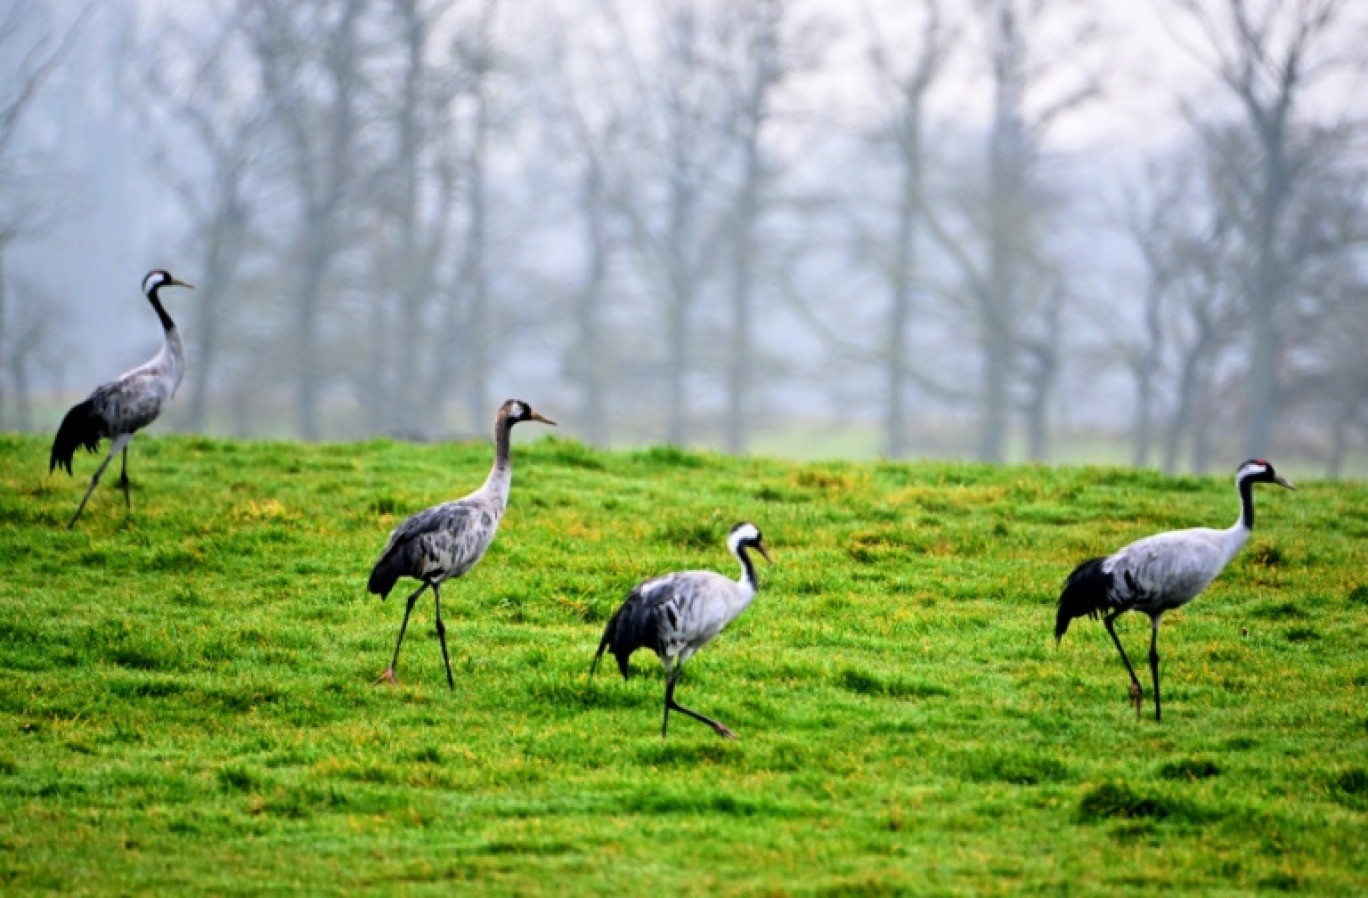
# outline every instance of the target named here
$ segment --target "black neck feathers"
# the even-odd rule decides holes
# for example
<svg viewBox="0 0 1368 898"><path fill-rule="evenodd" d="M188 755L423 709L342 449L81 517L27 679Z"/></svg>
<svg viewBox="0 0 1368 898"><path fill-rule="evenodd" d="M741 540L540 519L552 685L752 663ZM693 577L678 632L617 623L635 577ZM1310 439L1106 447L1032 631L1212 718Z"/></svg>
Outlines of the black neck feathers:
<svg viewBox="0 0 1368 898"><path fill-rule="evenodd" d="M753 589L758 590L758 582L756 578L754 567L748 553L748 546L742 543L737 549L736 554L743 568L743 580L751 585Z"/></svg>
<svg viewBox="0 0 1368 898"><path fill-rule="evenodd" d="M147 298L156 312L165 331L169 331L175 328L175 324L164 308L159 298L159 290L161 285L157 284L148 291Z"/></svg>
<svg viewBox="0 0 1368 898"><path fill-rule="evenodd" d="M1240 522L1247 529L1253 530L1255 516L1252 492L1253 478L1245 477L1239 480L1238 486L1241 503L1241 515Z"/></svg>
<svg viewBox="0 0 1368 898"><path fill-rule="evenodd" d="M510 446L511 430L514 422L504 415L500 415L496 421L495 434L495 442L496 454L495 463L496 467L505 468L510 465Z"/></svg>

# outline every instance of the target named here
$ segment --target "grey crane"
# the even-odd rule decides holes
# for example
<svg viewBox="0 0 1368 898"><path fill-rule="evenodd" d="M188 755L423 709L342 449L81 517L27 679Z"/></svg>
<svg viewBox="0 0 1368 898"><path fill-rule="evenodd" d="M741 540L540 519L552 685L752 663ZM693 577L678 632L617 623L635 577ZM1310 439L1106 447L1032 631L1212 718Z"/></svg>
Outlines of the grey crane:
<svg viewBox="0 0 1368 898"><path fill-rule="evenodd" d="M1156 722L1161 719L1157 636L1162 615L1193 600L1214 580L1248 540L1254 523L1253 483L1275 483L1292 490L1294 485L1276 473L1272 464L1262 459L1250 459L1239 465L1235 480L1241 503L1240 517L1228 529L1196 528L1160 533L1134 542L1108 556L1092 558L1080 563L1067 579L1058 602L1055 630L1057 642L1062 639L1072 619L1086 615L1096 618L1100 615L1131 677L1130 698L1139 716L1143 706L1143 689L1115 631L1114 619L1130 609L1148 614L1151 621L1150 665L1153 681Z"/></svg>
<svg viewBox="0 0 1368 898"><path fill-rule="evenodd" d="M194 287L159 269L148 272L142 283L142 290L158 316L164 331L163 345L151 360L96 388L88 397L67 412L54 439L50 455L50 473L60 466L72 475L72 459L78 446L95 453L102 439L112 439L109 454L96 471L68 527L73 528L106 468L116 454L123 453L119 485L123 491L127 509L132 510L127 468L129 443L137 432L155 420L181 383L186 368L183 344L175 324L163 307L159 295L160 289L167 286Z"/></svg>
<svg viewBox="0 0 1368 898"><path fill-rule="evenodd" d="M419 595L430 586L434 594L436 626L450 689L455 689L440 608L440 584L464 574L477 564L493 541L507 505L511 483L510 435L513 425L525 421L537 421L555 426L555 422L537 413L525 402L509 399L499 408L495 420L495 461L482 487L463 498L430 507L407 518L392 532L368 579L368 591L386 599L400 576L422 581L420 587L409 596L390 666L375 682L396 683L395 668L409 618Z"/></svg>
<svg viewBox="0 0 1368 898"><path fill-rule="evenodd" d="M737 581L711 571L674 572L639 583L608 621L589 673L593 675L605 650L612 650L624 679L629 676L629 658L639 648L648 648L657 653L667 680L661 736L667 736L669 713L673 709L711 726L722 738L736 738L735 734L721 723L676 703L673 694L683 664L749 607L759 589L754 569L746 550L754 549L773 564L758 528L750 522L740 522L730 530L726 545L741 564L743 574Z"/></svg>

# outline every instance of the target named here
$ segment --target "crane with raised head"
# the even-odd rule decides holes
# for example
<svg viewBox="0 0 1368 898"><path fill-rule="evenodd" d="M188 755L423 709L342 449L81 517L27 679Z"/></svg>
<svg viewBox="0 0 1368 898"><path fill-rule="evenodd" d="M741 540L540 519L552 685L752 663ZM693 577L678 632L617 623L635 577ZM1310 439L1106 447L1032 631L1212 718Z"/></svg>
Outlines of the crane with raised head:
<svg viewBox="0 0 1368 898"><path fill-rule="evenodd" d="M1089 559L1079 564L1068 577L1058 601L1055 628L1056 641L1061 640L1073 619L1084 615L1101 618L1120 654L1131 679L1130 698L1139 716L1143 706L1143 690L1114 628L1115 619L1128 610L1146 613L1151 620L1150 665L1153 683L1156 722L1161 719L1157 636L1162 614L1190 603L1215 579L1249 539L1254 523L1253 484L1275 483L1291 490L1296 488L1274 470L1273 464L1261 459L1250 459L1238 466L1235 481L1241 505L1240 515L1233 525L1225 529L1195 528L1164 532L1138 540L1109 555Z"/></svg>
<svg viewBox="0 0 1368 898"><path fill-rule="evenodd" d="M510 434L515 423L537 421L555 426L555 422L537 413L526 402L510 399L499 408L495 420L495 459L483 486L465 497L433 506L413 514L393 530L369 577L368 590L386 599L401 576L419 580L422 585L407 598L406 607L390 665L376 682L396 683L395 668L409 618L420 593L431 587L434 595L436 625L450 689L455 689L440 608L440 587L445 581L462 576L478 563L493 541L508 502L511 483Z"/></svg>
<svg viewBox="0 0 1368 898"><path fill-rule="evenodd" d="M148 272L142 283L142 290L158 316L164 331L164 341L158 353L149 361L98 387L83 401L67 411L51 447L49 473L61 466L71 475L73 455L79 446L96 453L103 438L113 440L108 455L96 471L68 527L72 529L114 455L123 453L119 485L123 491L127 509L131 510L130 484L128 477L128 446L136 432L153 422L179 387L185 371L185 358L182 340L174 322L161 303L159 291L166 286L193 287L160 269Z"/></svg>

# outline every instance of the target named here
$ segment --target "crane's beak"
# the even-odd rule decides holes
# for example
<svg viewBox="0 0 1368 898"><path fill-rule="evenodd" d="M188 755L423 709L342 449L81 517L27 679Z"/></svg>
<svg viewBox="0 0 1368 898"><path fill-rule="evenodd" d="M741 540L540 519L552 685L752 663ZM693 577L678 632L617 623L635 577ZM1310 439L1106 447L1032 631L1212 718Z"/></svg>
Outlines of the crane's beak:
<svg viewBox="0 0 1368 898"><path fill-rule="evenodd" d="M556 422L545 417L535 411L531 411L530 416L530 420L533 420L548 424L552 426L557 426Z"/></svg>
<svg viewBox="0 0 1368 898"><path fill-rule="evenodd" d="M1289 481L1284 478L1280 475L1274 475L1274 481L1287 489L1295 491L1297 488Z"/></svg>
<svg viewBox="0 0 1368 898"><path fill-rule="evenodd" d="M169 277L165 285L179 286L194 290L194 285L183 281L178 280L173 277Z"/></svg>
<svg viewBox="0 0 1368 898"><path fill-rule="evenodd" d="M762 542L756 542L755 547L768 563L772 565L774 563L766 548Z"/></svg>

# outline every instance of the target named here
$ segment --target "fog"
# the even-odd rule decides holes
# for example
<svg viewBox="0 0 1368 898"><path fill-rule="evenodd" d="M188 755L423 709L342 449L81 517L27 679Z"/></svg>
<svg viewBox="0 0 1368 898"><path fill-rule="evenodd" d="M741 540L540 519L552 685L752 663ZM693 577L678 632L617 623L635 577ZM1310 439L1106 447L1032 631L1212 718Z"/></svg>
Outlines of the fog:
<svg viewBox="0 0 1368 898"><path fill-rule="evenodd" d="M165 268L197 289L161 294L187 343L187 379L154 431L340 441L380 434L421 441L486 435L501 400L521 397L561 423L559 435L609 447L661 442L777 456L1118 463L1194 472L1229 471L1250 455L1323 476L1368 476L1368 179L1364 121L1355 107L1368 59L1368 8L1334 0L1159 0L1146 4L788 0L217 0L201 4L0 0L0 429L52 432L70 403L156 352L163 334L139 286L148 269Z"/></svg>

